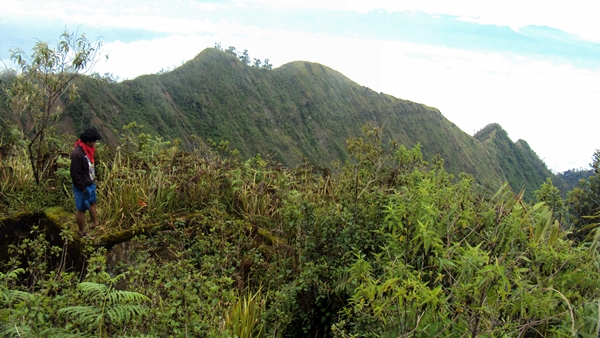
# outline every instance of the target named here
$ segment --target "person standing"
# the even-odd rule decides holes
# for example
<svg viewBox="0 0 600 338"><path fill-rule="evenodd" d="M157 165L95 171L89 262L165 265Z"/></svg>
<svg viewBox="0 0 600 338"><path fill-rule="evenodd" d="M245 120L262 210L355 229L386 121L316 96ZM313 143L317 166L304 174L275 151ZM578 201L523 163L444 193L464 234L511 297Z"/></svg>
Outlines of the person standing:
<svg viewBox="0 0 600 338"><path fill-rule="evenodd" d="M78 234L81 238L87 235L85 224L86 222L85 215L87 210L89 210L93 226L97 227L99 223L96 207L97 197L96 192L94 161L95 145L97 141L103 139L96 127L90 127L85 130L76 142L73 150L70 156L71 160L70 170L70 174L72 181L72 186L76 208L76 219L79 230Z"/></svg>

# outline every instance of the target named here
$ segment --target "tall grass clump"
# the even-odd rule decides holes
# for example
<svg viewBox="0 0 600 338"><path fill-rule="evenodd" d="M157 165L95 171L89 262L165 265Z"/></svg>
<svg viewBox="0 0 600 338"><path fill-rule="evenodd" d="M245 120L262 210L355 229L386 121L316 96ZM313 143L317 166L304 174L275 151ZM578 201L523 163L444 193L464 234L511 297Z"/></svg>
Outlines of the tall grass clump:
<svg viewBox="0 0 600 338"><path fill-rule="evenodd" d="M261 320L262 313L265 311L265 299L263 299L260 289L255 293L250 293L243 295L232 305L230 310L224 314L224 318L223 325L224 331L240 338L259 338L265 336L264 328L264 324Z"/></svg>
<svg viewBox="0 0 600 338"><path fill-rule="evenodd" d="M49 207L59 206L72 209L70 201L71 197L70 179L68 171L69 162L68 155L73 141L68 137L49 137L48 141L55 146L47 155L49 165L43 168L46 176L38 184L32 172L30 160L27 151L26 145L22 140L18 140L4 144L0 143L0 212L7 214L18 212L38 212Z"/></svg>

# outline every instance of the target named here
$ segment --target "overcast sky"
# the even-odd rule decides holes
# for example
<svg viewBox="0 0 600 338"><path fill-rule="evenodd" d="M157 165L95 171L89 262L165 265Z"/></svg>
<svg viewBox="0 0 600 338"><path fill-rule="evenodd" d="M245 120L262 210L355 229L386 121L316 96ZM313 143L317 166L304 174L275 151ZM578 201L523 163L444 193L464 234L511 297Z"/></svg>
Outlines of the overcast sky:
<svg viewBox="0 0 600 338"><path fill-rule="evenodd" d="M224 48L235 46L239 51L247 49L251 58L269 59L274 67L296 60L318 62L339 71L357 83L394 96L438 108L444 116L470 135L490 123L499 123L514 141L524 138L553 171L558 172L574 168L588 168L594 151L600 147L600 22L595 1L527 1L523 0L485 1L400 1L362 0L354 1L300 0L162 1L140 0L71 1L33 0L0 0L0 60L9 65L9 48L20 47L28 51L37 40L55 42L63 30L84 32L91 40L100 37L104 42L103 54L109 54L108 61L101 60L93 69L101 74L108 72L123 79L174 68L191 59L204 49L219 43Z"/></svg>

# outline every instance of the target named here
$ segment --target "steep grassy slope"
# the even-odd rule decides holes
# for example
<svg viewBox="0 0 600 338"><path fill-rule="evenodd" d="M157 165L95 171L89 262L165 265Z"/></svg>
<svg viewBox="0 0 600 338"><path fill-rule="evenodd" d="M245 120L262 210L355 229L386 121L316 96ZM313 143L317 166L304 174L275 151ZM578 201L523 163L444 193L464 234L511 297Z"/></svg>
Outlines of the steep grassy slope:
<svg viewBox="0 0 600 338"><path fill-rule="evenodd" d="M514 143L510 139L506 131L502 129L500 125L496 124L490 124L477 133L474 138L484 144L486 148L493 157L494 162L500 167L501 171L507 180L515 190L525 189L525 196L530 199L533 198L533 193L547 177L552 177L553 175L544 163L530 147L526 141L520 140Z"/></svg>
<svg viewBox="0 0 600 338"><path fill-rule="evenodd" d="M259 153L293 167L305 159L328 167L332 161L346 159L346 140L350 137L360 137L362 126L368 123L384 128L385 142L392 139L410 147L419 142L426 159L439 154L445 161L446 168L453 173L466 172L475 176L479 182L496 185L507 179L515 188L539 186L543 181L545 165L524 145L515 145L508 137L492 138L493 142L471 137L445 118L437 109L376 92L353 82L337 71L319 64L307 62L292 62L273 70L267 70L246 66L235 57L217 49L210 48L203 51L197 57L169 73L144 76L120 83L104 83L98 79L85 78L80 81L81 99L68 107L62 125L73 125L79 130L90 123L99 126L107 136L109 142L116 143L116 136L124 125L134 121L145 126L145 131L173 138L178 136L185 143L191 142L191 135L228 141L246 157Z"/></svg>
<svg viewBox="0 0 600 338"><path fill-rule="evenodd" d="M298 163L304 155L312 162L327 165L333 160L346 157L345 142L350 136L360 136L361 127L368 122L384 127L387 139L395 139L409 147L420 141L426 156L430 157L439 153L447 162L448 167L452 172L465 171L475 174L492 173L496 172L488 158L482 158L483 148L467 135L443 117L438 110L375 92L351 81L340 73L319 64L304 62L293 62L271 71L263 70L244 66L235 58L213 49L207 49L194 60L165 76L161 80L170 95L199 135L229 140L246 154L266 153L283 162L292 165Z"/></svg>

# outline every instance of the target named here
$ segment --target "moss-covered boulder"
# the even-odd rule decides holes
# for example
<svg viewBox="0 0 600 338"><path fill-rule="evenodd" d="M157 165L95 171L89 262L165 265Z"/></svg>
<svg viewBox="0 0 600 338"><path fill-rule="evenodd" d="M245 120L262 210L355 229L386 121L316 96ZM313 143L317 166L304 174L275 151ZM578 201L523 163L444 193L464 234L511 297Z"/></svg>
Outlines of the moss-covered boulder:
<svg viewBox="0 0 600 338"><path fill-rule="evenodd" d="M76 234L77 227L74 221L74 216L66 212L61 208L49 208L42 212L30 213L19 213L5 217L0 218L0 262L8 262L10 259L11 247L20 246L26 239L33 240L41 236L48 242L47 251L54 247L62 248L62 254L57 257L50 254L47 255L49 265L57 268L62 264L62 269L80 271L84 267L85 259L82 253L83 245L82 240ZM22 266L26 266L29 262L21 262Z"/></svg>

